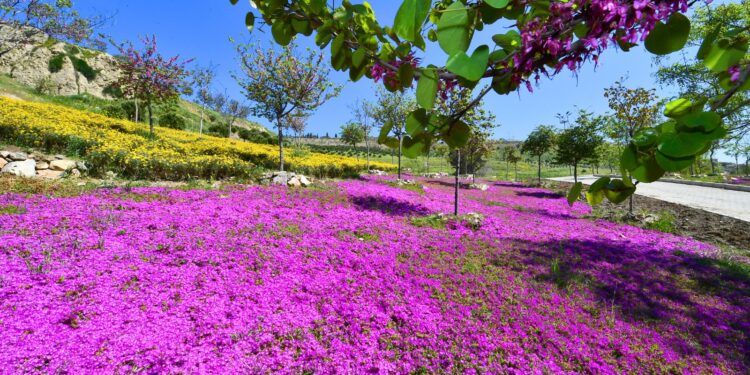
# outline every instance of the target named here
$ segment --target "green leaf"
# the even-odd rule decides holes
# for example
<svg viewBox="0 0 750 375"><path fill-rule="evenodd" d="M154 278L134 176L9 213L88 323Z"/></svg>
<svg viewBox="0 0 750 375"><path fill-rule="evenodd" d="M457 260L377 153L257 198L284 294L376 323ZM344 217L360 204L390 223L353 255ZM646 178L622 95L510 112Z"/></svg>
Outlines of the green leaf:
<svg viewBox="0 0 750 375"><path fill-rule="evenodd" d="M406 125L405 124L407 133L413 137L423 133L425 126L428 121L428 117L425 109L417 109L409 114L407 118Z"/></svg>
<svg viewBox="0 0 750 375"><path fill-rule="evenodd" d="M289 45L293 37L292 29L285 23L281 20L276 20L272 25L271 29L274 40L279 44L283 46Z"/></svg>
<svg viewBox="0 0 750 375"><path fill-rule="evenodd" d="M583 186L582 182L576 182L570 190L567 195L567 200L570 206L572 207L574 203L580 199L581 193L583 189Z"/></svg>
<svg viewBox="0 0 750 375"><path fill-rule="evenodd" d="M646 128L637 132L634 136L633 141L637 147L642 148L646 148L655 144L658 139L659 134L656 129L650 128Z"/></svg>
<svg viewBox="0 0 750 375"><path fill-rule="evenodd" d="M393 28L397 35L404 39L412 42L416 41L420 34L421 28L427 17L431 4L430 0L404 0L397 12L394 22Z"/></svg>
<svg viewBox="0 0 750 375"><path fill-rule="evenodd" d="M696 58L703 60L708 54L711 49L714 42L720 31L720 27L715 27L704 39L697 53Z"/></svg>
<svg viewBox="0 0 750 375"><path fill-rule="evenodd" d="M471 134L471 129L465 122L457 121L451 125L447 133L443 137L444 142L452 149L463 147L467 143L469 138Z"/></svg>
<svg viewBox="0 0 750 375"><path fill-rule="evenodd" d="M408 137L403 139L403 147L402 149L403 155L409 158L416 158L424 154L427 149L428 148L424 138L420 137Z"/></svg>
<svg viewBox="0 0 750 375"><path fill-rule="evenodd" d="M664 113L665 116L672 118L678 118L687 114L693 110L693 106L692 102L688 100L683 98L679 98L667 104Z"/></svg>
<svg viewBox="0 0 750 375"><path fill-rule="evenodd" d="M659 166L666 171L671 172L679 172L691 166L695 159L694 157L680 158L673 158L669 157L658 151L655 154L655 159Z"/></svg>
<svg viewBox="0 0 750 375"><path fill-rule="evenodd" d="M246 22L246 27L249 32L252 32L254 27L255 20L255 16L252 12L248 12L246 15L245 24Z"/></svg>
<svg viewBox="0 0 750 375"><path fill-rule="evenodd" d="M654 158L649 157L644 159L639 160L639 165L632 172L632 176L641 182L645 182L647 183L656 181L664 175L665 170L661 168Z"/></svg>
<svg viewBox="0 0 750 375"><path fill-rule="evenodd" d="M638 156L637 151L633 145L628 145L624 150L621 156L620 161L621 166L627 170L631 171L638 167Z"/></svg>
<svg viewBox="0 0 750 375"><path fill-rule="evenodd" d="M685 45L688 39L690 31L690 21L686 16L680 13L673 13L668 19L666 24L662 22L658 22L645 40L645 46L648 51L654 54L661 55L666 55L681 50Z"/></svg>
<svg viewBox="0 0 750 375"><path fill-rule="evenodd" d="M230 0L231 5L236 5L238 1L239 0Z"/></svg>
<svg viewBox="0 0 750 375"><path fill-rule="evenodd" d="M378 141L379 144L384 144L389 134L393 127L393 123L391 121L387 121L382 127L379 134Z"/></svg>
<svg viewBox="0 0 750 375"><path fill-rule="evenodd" d="M623 180L617 179L612 179L605 190L605 195L610 202L617 204L624 202L629 197L633 194L636 190L634 186L628 186Z"/></svg>
<svg viewBox="0 0 750 375"><path fill-rule="evenodd" d="M398 70L399 79L403 87L411 87L415 75L414 68L411 64L401 64Z"/></svg>
<svg viewBox="0 0 750 375"><path fill-rule="evenodd" d="M678 123L680 123L691 129L697 129L706 132L710 132L717 128L722 122L720 115L714 112L694 112L679 118Z"/></svg>
<svg viewBox="0 0 750 375"><path fill-rule="evenodd" d="M297 33L307 36L311 35L312 31L312 28L309 20L304 20L292 19L291 22L292 29Z"/></svg>
<svg viewBox="0 0 750 375"><path fill-rule="evenodd" d="M489 58L489 47L486 45L482 45L476 49L470 58L465 52L458 52L449 58L447 62L446 67L449 71L470 81L477 81L481 79L486 69Z"/></svg>
<svg viewBox="0 0 750 375"><path fill-rule="evenodd" d="M450 56L452 56L459 52L466 52L470 44L472 38L468 13L463 2L457 1L444 10L437 25L437 36L440 47Z"/></svg>
<svg viewBox="0 0 750 375"><path fill-rule="evenodd" d="M665 155L674 158L683 158L693 156L705 147L707 143L711 140L709 136L700 132L684 133L667 133L662 135L658 149L661 152Z"/></svg>
<svg viewBox="0 0 750 375"><path fill-rule="evenodd" d="M600 178L591 185L588 190L590 192L594 192L599 191L603 189L608 185L611 180L611 178L605 176Z"/></svg>
<svg viewBox="0 0 750 375"><path fill-rule="evenodd" d="M417 85L416 94L417 103L423 108L427 110L432 110L434 106L437 95L438 87L438 79L436 70L433 68L426 68L421 70L421 75Z"/></svg>
<svg viewBox="0 0 750 375"><path fill-rule="evenodd" d="M363 48L359 48L353 53L352 58L352 65L355 67L362 67L366 61L366 57L367 57L366 53L367 51Z"/></svg>
<svg viewBox="0 0 750 375"><path fill-rule="evenodd" d="M727 39L722 39L713 43L712 43L703 60L704 65L714 72L719 73L725 71L730 67L739 63L748 51L748 45L747 41L733 42Z"/></svg>
<svg viewBox="0 0 750 375"><path fill-rule="evenodd" d="M493 41L499 46L507 51L516 49L520 46L521 42L521 37L519 33L515 30L511 30L504 34L497 34L492 37Z"/></svg>
<svg viewBox="0 0 750 375"><path fill-rule="evenodd" d="M593 192L589 191L585 193L586 199L590 206L595 206L600 204L603 200L605 196L605 192L602 190L601 190Z"/></svg>
<svg viewBox="0 0 750 375"><path fill-rule="evenodd" d="M507 7L510 1L508 0L484 0L484 4L485 3L490 6L497 9L501 9Z"/></svg>

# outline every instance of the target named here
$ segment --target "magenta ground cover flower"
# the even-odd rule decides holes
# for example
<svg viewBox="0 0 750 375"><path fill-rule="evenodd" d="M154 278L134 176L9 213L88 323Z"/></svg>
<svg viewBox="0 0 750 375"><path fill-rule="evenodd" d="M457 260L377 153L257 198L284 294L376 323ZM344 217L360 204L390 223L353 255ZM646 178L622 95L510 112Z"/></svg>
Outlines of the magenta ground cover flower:
<svg viewBox="0 0 750 375"><path fill-rule="evenodd" d="M0 215L0 372L85 373L137 372L154 373L353 373L663 373L745 373L750 367L750 301L748 280L715 266L709 257L717 249L690 239L581 217L588 207L578 204L570 209L564 199L544 190L496 183L487 191L462 191L462 211L485 215L481 230L450 224L445 229L413 226L410 218L452 211L450 182L428 182L424 194L391 187L374 178L338 183L323 191L255 187L220 191L185 191L150 188L104 190L70 199L2 194L0 205L24 207L15 214Z"/></svg>

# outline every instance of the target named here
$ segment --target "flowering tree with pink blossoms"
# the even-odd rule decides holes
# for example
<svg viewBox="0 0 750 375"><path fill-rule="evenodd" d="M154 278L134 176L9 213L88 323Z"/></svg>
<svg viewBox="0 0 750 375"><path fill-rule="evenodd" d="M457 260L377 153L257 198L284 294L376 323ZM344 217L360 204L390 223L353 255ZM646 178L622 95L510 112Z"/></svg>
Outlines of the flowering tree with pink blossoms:
<svg viewBox="0 0 750 375"><path fill-rule="evenodd" d="M117 45L119 52L122 57L119 62L121 73L118 84L126 96L136 100L136 121L138 121L138 100L147 107L149 118L150 133L153 137L153 116L152 106L158 103L177 99L180 93L180 89L186 86L186 80L188 73L186 66L193 60L181 60L179 55L171 57L165 57L159 52L156 37L141 38L143 45L143 50L136 49L132 43Z"/></svg>
<svg viewBox="0 0 750 375"><path fill-rule="evenodd" d="M466 142L468 129L463 120L464 115L492 91L503 96L524 87L530 91L542 77L551 77L565 70L577 72L584 63L597 63L603 52L610 47L627 51L640 42L655 55L665 55L681 50L688 40L691 25L684 13L697 1L677 0L570 0L566 1L490 0L403 0L391 26L381 26L368 2L354 4L346 0L335 6L323 0L253 0L252 4L278 44L288 45L297 34L309 36L315 34L315 42L321 49L330 48L332 68L347 72L354 81L365 77L382 82L388 90L404 90L416 85L416 97L420 108L411 115L418 126L411 126L403 144L425 153L439 139L456 149ZM727 87L721 96L689 99L681 98L667 104L664 113L670 120L636 135L621 156L622 179L602 179L588 190L594 201L604 197L618 204L634 193L638 183L655 181L668 171L680 170L689 165L715 141L727 135L719 110L735 93L750 89L750 65L743 57L748 49L749 30L740 28L708 32L697 56ZM453 86L476 87L482 80L491 81L463 111L448 115L434 109L439 93ZM497 34L485 43L469 51L475 32L497 23L510 26L507 32ZM437 43L447 56L444 64L426 64L416 56L427 49L426 39ZM256 27L256 14L251 10L244 18L250 31ZM583 186L577 183L573 192L572 197L578 197Z"/></svg>

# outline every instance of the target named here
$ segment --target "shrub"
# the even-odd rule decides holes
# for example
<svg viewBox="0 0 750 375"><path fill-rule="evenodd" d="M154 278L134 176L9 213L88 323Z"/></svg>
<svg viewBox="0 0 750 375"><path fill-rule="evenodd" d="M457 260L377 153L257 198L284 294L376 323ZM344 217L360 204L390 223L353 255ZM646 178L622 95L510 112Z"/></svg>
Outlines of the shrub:
<svg viewBox="0 0 750 375"><path fill-rule="evenodd" d="M175 129L185 130L186 125L185 119L174 112L167 112L159 117L159 122L158 122L160 126Z"/></svg>
<svg viewBox="0 0 750 375"><path fill-rule="evenodd" d="M110 97L120 99L118 98L123 98L124 95L120 86L114 83L112 83L105 87L102 92L105 95Z"/></svg>
<svg viewBox="0 0 750 375"><path fill-rule="evenodd" d="M103 112L107 117L122 119L129 119L128 113L121 103L116 102L112 102L104 107Z"/></svg>
<svg viewBox="0 0 750 375"><path fill-rule="evenodd" d="M62 70L62 69L64 65L66 55L62 54L55 54L55 55L51 57L48 63L48 69L50 73L56 73Z"/></svg>
<svg viewBox="0 0 750 375"><path fill-rule="evenodd" d="M208 133L214 135L222 137L226 137L225 138L229 136L229 131L228 127L220 124L213 124L215 125L211 125L208 129Z"/></svg>
<svg viewBox="0 0 750 375"><path fill-rule="evenodd" d="M240 128L238 132L239 137L244 140L256 143L273 144L278 144L277 138L267 132L263 131L253 128L252 129Z"/></svg>
<svg viewBox="0 0 750 375"><path fill-rule="evenodd" d="M86 61L73 56L69 56L75 70L85 77L87 80L91 81L96 79L98 72L91 67Z"/></svg>
<svg viewBox="0 0 750 375"><path fill-rule="evenodd" d="M34 87L34 91L39 94L46 95L52 95L56 94L56 88L57 88L55 84L49 76L47 76L39 79Z"/></svg>

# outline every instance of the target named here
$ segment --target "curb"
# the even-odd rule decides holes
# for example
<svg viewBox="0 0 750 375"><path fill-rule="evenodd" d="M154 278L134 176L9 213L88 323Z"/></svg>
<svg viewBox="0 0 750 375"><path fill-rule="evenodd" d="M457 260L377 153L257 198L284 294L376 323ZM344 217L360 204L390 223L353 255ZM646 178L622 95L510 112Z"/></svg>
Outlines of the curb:
<svg viewBox="0 0 750 375"><path fill-rule="evenodd" d="M750 192L750 186L739 185L735 185L722 183L717 183L685 180L671 179L660 179L657 181L679 184L708 187L737 191ZM596 177L615 177L619 178L621 176L613 175L593 175Z"/></svg>

